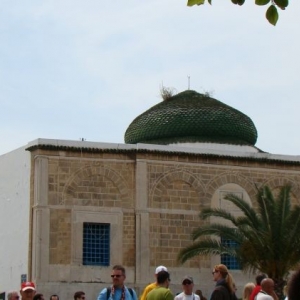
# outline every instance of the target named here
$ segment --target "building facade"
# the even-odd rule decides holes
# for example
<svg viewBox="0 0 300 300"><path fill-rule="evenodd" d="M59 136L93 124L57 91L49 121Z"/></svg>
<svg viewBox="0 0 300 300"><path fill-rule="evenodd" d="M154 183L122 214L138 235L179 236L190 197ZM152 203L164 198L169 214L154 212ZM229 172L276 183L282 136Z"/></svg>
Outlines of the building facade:
<svg viewBox="0 0 300 300"><path fill-rule="evenodd" d="M146 284L154 281L155 266L166 265L171 274L171 288L174 294L181 290L180 279L187 274L194 277L195 287L208 297L214 285L211 274L212 267L223 259L219 256L199 256L181 265L177 259L178 251L192 243L191 236L192 231L203 224L199 217L199 213L203 207L225 207L236 214L240 212L223 198L228 193L235 193L255 207L257 188L268 184L274 191L287 184L292 185L293 202L299 204L300 158L295 156L274 155L262 152L251 145L233 145L213 143L210 147L200 147L189 139L176 144L152 143L119 144L96 143L92 142L38 139L10 155L10 159L16 163L15 172L10 177L10 182L16 182L8 191L7 186L1 185L3 199L12 198L16 204L5 208L5 216L11 216L17 207L23 206L19 222L8 226L8 220L3 214L0 227L7 226L10 233L16 226L16 233L13 239L17 241L23 237L20 247L22 264L10 271L8 266L15 264L14 255L2 263L4 290L18 288L20 275L25 274L27 279L33 280L44 295L57 294L63 299L71 298L75 291L84 290L89 299L95 299L102 288L109 285L111 268L116 264L124 265L127 272L126 284L140 293ZM255 279L253 274L244 274L232 264L231 271L238 288L237 294L241 295L244 284ZM10 169L6 156L0 157L1 166ZM6 255L9 250L5 247L0 247L1 256ZM23 192L22 197L15 196L20 187ZM1 178L5 174L2 167ZM11 280L6 279L9 272Z"/></svg>

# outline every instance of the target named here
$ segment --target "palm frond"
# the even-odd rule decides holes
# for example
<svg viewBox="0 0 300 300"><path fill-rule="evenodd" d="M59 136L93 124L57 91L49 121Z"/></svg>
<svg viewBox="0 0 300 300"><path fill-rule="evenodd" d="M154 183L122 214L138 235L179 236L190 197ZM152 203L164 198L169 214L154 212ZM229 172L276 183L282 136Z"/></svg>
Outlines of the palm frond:
<svg viewBox="0 0 300 300"><path fill-rule="evenodd" d="M242 242L245 237L241 235L238 229L234 227L229 227L225 225L217 223L211 223L213 224L205 225L196 229L192 232L192 237L193 241L194 241L202 237L210 236L214 236L218 238L222 237L234 241L239 244Z"/></svg>
<svg viewBox="0 0 300 300"><path fill-rule="evenodd" d="M282 242L284 245L284 250L281 254L281 258L286 261L291 263L289 264L294 265L299 261L300 253L300 206L295 206L287 218L284 225L284 230L282 230Z"/></svg>
<svg viewBox="0 0 300 300"><path fill-rule="evenodd" d="M289 271L300 264L300 205L291 206L291 188L288 186L282 187L276 199L271 190L267 185L258 190L256 209L239 197L233 194L229 194L225 196L225 200L229 201L241 211L242 215L236 216L232 213L224 209L214 208L205 208L200 212L199 216L203 221L211 218L209 224L205 224L193 231L192 236L193 243L186 248L181 250L178 256L179 261L183 262L197 255L218 255L227 254L236 258L244 271L248 270L251 271L258 270L279 281L285 278ZM223 239L233 241L238 244L238 247L227 247L221 242Z"/></svg>
<svg viewBox="0 0 300 300"><path fill-rule="evenodd" d="M246 221L247 220L248 225L256 228L261 225L260 220L257 215L256 211L242 198L234 194L228 194L223 198L231 202L241 210L244 215Z"/></svg>
<svg viewBox="0 0 300 300"><path fill-rule="evenodd" d="M229 221L233 224L237 223L236 222L236 217L225 209L215 208L204 208L199 215L201 219L202 218L204 220L210 217L214 217L221 218L225 220Z"/></svg>
<svg viewBox="0 0 300 300"><path fill-rule="evenodd" d="M263 186L265 187L261 188L257 196L257 201L259 206L258 209L259 213L261 217L262 223L261 225L267 230L269 231L270 229L270 216L274 215L275 214L274 207L274 198L272 193L269 187L267 186Z"/></svg>
<svg viewBox="0 0 300 300"><path fill-rule="evenodd" d="M290 195L291 191L291 187L289 186L284 186L280 191L280 192L277 198L276 203L278 203L278 217L279 215L281 220L285 220L289 214L289 213L291 209L291 199Z"/></svg>
<svg viewBox="0 0 300 300"><path fill-rule="evenodd" d="M236 256L236 250L228 247L223 246L220 241L213 239L206 239L195 243L181 250L178 255L178 261L182 263L198 255L218 255L227 254L232 256Z"/></svg>

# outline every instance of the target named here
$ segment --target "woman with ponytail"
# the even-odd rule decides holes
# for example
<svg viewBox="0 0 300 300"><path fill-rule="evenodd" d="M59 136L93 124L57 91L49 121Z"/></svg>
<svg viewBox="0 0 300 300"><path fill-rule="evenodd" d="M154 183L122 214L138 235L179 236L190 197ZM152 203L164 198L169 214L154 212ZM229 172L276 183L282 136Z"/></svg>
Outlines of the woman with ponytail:
<svg viewBox="0 0 300 300"><path fill-rule="evenodd" d="M237 298L235 294L235 287L233 279L226 266L222 264L219 264L214 267L212 274L213 275L213 279L216 283L215 289L213 291L210 300L236 300Z"/></svg>

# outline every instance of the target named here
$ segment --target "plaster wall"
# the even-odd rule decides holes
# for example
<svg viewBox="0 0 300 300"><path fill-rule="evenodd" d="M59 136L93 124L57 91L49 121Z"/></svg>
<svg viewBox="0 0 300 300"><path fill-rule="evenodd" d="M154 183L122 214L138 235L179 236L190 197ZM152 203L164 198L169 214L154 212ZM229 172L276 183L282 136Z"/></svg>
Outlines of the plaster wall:
<svg viewBox="0 0 300 300"><path fill-rule="evenodd" d="M28 266L29 225L30 224L29 217L30 208L29 204L30 194L30 153L25 150L25 146L0 156L0 229L0 268L1 272L0 277L0 291L19 290L21 279L21 274L27 274Z"/></svg>

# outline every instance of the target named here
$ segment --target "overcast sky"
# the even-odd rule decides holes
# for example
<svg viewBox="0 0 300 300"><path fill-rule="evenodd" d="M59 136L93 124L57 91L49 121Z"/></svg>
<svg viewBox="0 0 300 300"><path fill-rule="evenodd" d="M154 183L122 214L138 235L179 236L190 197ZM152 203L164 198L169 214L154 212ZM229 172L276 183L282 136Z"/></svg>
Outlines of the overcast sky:
<svg viewBox="0 0 300 300"><path fill-rule="evenodd" d="M300 155L300 97L300 0L292 0L286 11L280 11L280 18L275 28L264 18L266 7L259 7L249 0L241 7L233 5L230 0L214 0L212 5L187 7L185 0L129 0L125 1L73 0L2 0L0 10L0 104L0 155L10 151L38 138L78 140L82 137L88 141L123 143L125 131L134 118L160 101L160 86L172 87L178 92L188 89L188 75L190 79L190 88L199 92L210 92L213 97L243 112L252 119L258 131L257 147L269 153Z"/></svg>

